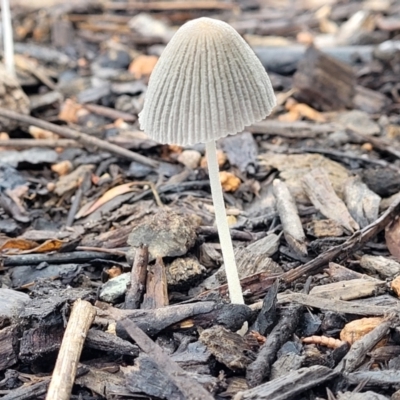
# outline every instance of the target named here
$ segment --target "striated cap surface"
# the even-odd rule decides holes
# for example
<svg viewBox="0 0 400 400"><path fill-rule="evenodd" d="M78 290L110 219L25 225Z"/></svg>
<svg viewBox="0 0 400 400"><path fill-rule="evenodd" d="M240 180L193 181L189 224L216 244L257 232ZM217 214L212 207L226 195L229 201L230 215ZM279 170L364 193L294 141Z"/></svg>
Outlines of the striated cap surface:
<svg viewBox="0 0 400 400"><path fill-rule="evenodd" d="M150 137L161 143L172 143L181 145L202 143L242 131L247 126L266 117L275 105L276 101L268 75L253 51L239 34L228 23L203 17L187 22L177 31L165 49L151 75L143 109L139 116L140 126Z"/></svg>

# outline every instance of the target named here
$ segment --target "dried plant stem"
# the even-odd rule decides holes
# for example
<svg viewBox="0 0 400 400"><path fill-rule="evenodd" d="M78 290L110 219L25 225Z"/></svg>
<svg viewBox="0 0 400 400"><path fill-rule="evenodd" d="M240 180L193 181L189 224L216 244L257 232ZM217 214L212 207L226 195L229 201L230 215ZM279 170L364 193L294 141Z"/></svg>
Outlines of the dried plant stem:
<svg viewBox="0 0 400 400"><path fill-rule="evenodd" d="M3 33L3 38L4 60L7 71L15 77L14 52L13 35L12 28L10 8L9 0L1 0L2 19Z"/></svg>
<svg viewBox="0 0 400 400"><path fill-rule="evenodd" d="M219 169L217 159L216 146L215 141L210 141L206 143L206 150L208 165L210 182L217 226L225 267L229 291L231 303L244 304L243 296L237 269L231 237L227 219L222 189L219 176Z"/></svg>
<svg viewBox="0 0 400 400"><path fill-rule="evenodd" d="M71 313L64 335L52 376L46 398L46 400L66 400L70 399L73 385L75 380L78 364L86 337L90 327L96 315L96 310L89 302L81 299L77 299L74 304Z"/></svg>

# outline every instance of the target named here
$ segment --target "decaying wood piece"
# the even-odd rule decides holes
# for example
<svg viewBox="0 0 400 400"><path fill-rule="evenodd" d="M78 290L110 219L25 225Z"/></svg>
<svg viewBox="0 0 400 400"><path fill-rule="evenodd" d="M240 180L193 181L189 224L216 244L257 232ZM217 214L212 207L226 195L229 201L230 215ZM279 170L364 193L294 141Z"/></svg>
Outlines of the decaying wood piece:
<svg viewBox="0 0 400 400"><path fill-rule="evenodd" d="M400 356L400 346L398 345L385 345L387 346L377 347L375 348L370 352L368 354L374 362L386 362L391 360Z"/></svg>
<svg viewBox="0 0 400 400"><path fill-rule="evenodd" d="M278 359L274 362L271 368L270 380L272 380L285 376L293 371L298 370L302 367L305 359L305 355L299 355L294 352L290 352L292 353L288 353L280 355Z"/></svg>
<svg viewBox="0 0 400 400"><path fill-rule="evenodd" d="M31 300L29 296L25 293L19 292L15 290L4 288L0 288L0 326L5 326L7 321L19 315L19 314Z"/></svg>
<svg viewBox="0 0 400 400"><path fill-rule="evenodd" d="M343 375L349 383L357 385L367 381L366 386L393 386L398 387L400 380L400 371L396 370L385 370L381 371L377 370L378 371L362 371L349 373Z"/></svg>
<svg viewBox="0 0 400 400"><path fill-rule="evenodd" d="M279 248L279 236L274 234L270 234L250 244L244 248L239 248L235 249L235 255L239 277L243 279L249 276L259 273L263 273L271 275L282 273L283 271L279 264L270 257L277 252ZM202 285L208 289L211 289L216 286L226 283L226 273L223 265L219 270L204 281Z"/></svg>
<svg viewBox="0 0 400 400"><path fill-rule="evenodd" d="M22 362L26 363L33 362L41 358L54 354L59 350L62 340L64 332L64 327L61 317L58 322L46 324L40 324L36 327L28 329L24 331L20 340L19 357Z"/></svg>
<svg viewBox="0 0 400 400"><path fill-rule="evenodd" d="M254 242L243 248L239 248L235 250L235 255L237 262L238 273L241 279L248 276L258 273L263 272L272 274L281 272L282 271L280 266L270 258L274 254L279 250L279 235L271 234ZM225 277L224 282L226 282L226 275L224 270Z"/></svg>
<svg viewBox="0 0 400 400"><path fill-rule="evenodd" d="M316 168L303 177L303 187L309 198L317 210L318 210L325 216L339 223L347 231L351 233L360 228L357 222L353 219L342 200L337 196L330 182L328 174L321 168Z"/></svg>
<svg viewBox="0 0 400 400"><path fill-rule="evenodd" d="M247 305L230 303L217 306L215 310L210 312L206 314L198 314L193 317L194 326L198 326L203 328L207 328L211 327L216 324L221 325L226 328L230 330L235 332L239 330L243 325L247 321L251 318L251 309ZM184 321L183 324L187 323L187 321Z"/></svg>
<svg viewBox="0 0 400 400"><path fill-rule="evenodd" d="M206 269L203 265L202 266L196 257L190 256L192 257L179 257L172 261L172 263L166 265L166 273L168 288L171 291L183 291L187 290L203 279Z"/></svg>
<svg viewBox="0 0 400 400"><path fill-rule="evenodd" d="M252 360L251 355L253 350L249 344L242 336L219 325L216 325L201 332L199 339L201 343L203 343L211 354L213 354L218 361L225 365L230 369L234 371L243 370L250 364Z"/></svg>
<svg viewBox="0 0 400 400"><path fill-rule="evenodd" d="M46 377L38 382L31 385L23 385L18 388L11 391L9 393L2 397L2 400L32 400L40 398L45 395L50 382L50 377Z"/></svg>
<svg viewBox="0 0 400 400"><path fill-rule="evenodd" d="M131 272L130 279L130 283L127 288L125 296L125 309L138 309L140 306L145 288L147 274L148 258L148 247L145 245L140 246L135 253L134 263Z"/></svg>
<svg viewBox="0 0 400 400"><path fill-rule="evenodd" d="M283 275L281 273L277 274L272 274L268 272L266 273L257 273L248 277L241 279L241 284L244 291L248 291L252 295L251 299L258 299L263 296L264 296L266 292L275 281L275 280ZM198 297L199 299L203 298L207 298L210 293L217 293L221 296L226 298L228 291L227 283L220 286L201 293Z"/></svg>
<svg viewBox="0 0 400 400"><path fill-rule="evenodd" d="M354 391L348 391L343 393L339 392L336 397L337 400L388 400L388 396L381 395L373 391L368 391L358 392ZM392 396L390 400L399 400L397 399Z"/></svg>
<svg viewBox="0 0 400 400"><path fill-rule="evenodd" d="M395 313L392 316L385 320L373 330L357 341L352 345L349 351L346 355L336 367L334 371L343 372L352 372L363 362L365 358L375 345L380 341L388 334L391 327L393 327L396 322L398 323L398 317Z"/></svg>
<svg viewBox="0 0 400 400"><path fill-rule="evenodd" d="M373 280L375 279L360 273L352 270L341 265L333 262L330 262L327 269L325 269L325 270L332 279L332 280L336 282L357 279L369 279Z"/></svg>
<svg viewBox="0 0 400 400"><path fill-rule="evenodd" d="M297 253L302 256L307 256L307 249L306 240L302 225L294 199L285 183L278 179L273 180L273 190L277 201L276 205L282 224L285 238L290 247Z"/></svg>
<svg viewBox="0 0 400 400"><path fill-rule="evenodd" d="M79 299L73 305L71 313L54 369L52 377L47 394L46 399L49 400L57 399L62 400L69 400L76 375L78 363L87 333L95 317L96 312L93 306L89 302Z"/></svg>
<svg viewBox="0 0 400 400"><path fill-rule="evenodd" d="M84 346L92 349L111 353L116 354L130 356L138 356L139 352L138 347L131 343L113 334L96 329L91 328L88 332Z"/></svg>
<svg viewBox="0 0 400 400"><path fill-rule="evenodd" d="M103 322L108 323L118 321L124 318L128 318L135 322L144 331L151 336L155 335L164 329L181 321L199 314L204 314L212 312L216 309L216 305L214 302L208 301L189 304L169 306L153 310L121 310L104 303L96 302L97 314L96 323L100 324ZM120 324L121 323L117 322L117 333L119 336Z"/></svg>
<svg viewBox="0 0 400 400"><path fill-rule="evenodd" d="M279 280L277 279L268 291L263 300L261 308L256 320L250 330L254 330L262 335L266 335L272 327L275 322L276 318L276 308L277 296L279 285Z"/></svg>
<svg viewBox="0 0 400 400"><path fill-rule="evenodd" d="M192 379L188 378L184 370L182 369L155 343L134 323L130 319L125 319L120 321L121 325L136 343L157 365L172 382L179 388L185 399L192 400L202 399L207 400L212 400L213 397L202 386Z"/></svg>
<svg viewBox="0 0 400 400"><path fill-rule="evenodd" d="M47 390L50 383L51 377L46 376L41 378L32 376L32 384L25 384L17 388L12 390L7 394L2 397L2 400L34 400L41 399L45 395ZM79 365L76 374L76 376L78 379L87 372L86 366Z"/></svg>
<svg viewBox="0 0 400 400"><path fill-rule="evenodd" d="M162 399L179 400L186 400L183 394L179 389L177 385L170 379L169 374L165 374L163 369L159 367L155 361L150 357L143 355L135 360L134 366L128 368L125 373L126 386L132 394L145 394L149 396Z"/></svg>
<svg viewBox="0 0 400 400"><path fill-rule="evenodd" d="M240 329L244 322L250 319L252 313L250 307L240 304L220 304L209 301L193 303L169 306L153 310L124 310L115 308L104 303L97 302L97 312L96 323L101 324L108 324L125 318L129 318L148 334L152 336L169 327L180 327L176 324L184 323L183 327L200 326L204 328L208 328L214 324L220 324L233 331ZM117 322L117 334L124 338L119 322Z"/></svg>
<svg viewBox="0 0 400 400"><path fill-rule="evenodd" d="M383 278L387 278L392 279L400 275L400 265L397 261L381 256L368 255L366 254L361 257L360 264L361 267L366 270L370 273L377 274Z"/></svg>
<svg viewBox="0 0 400 400"><path fill-rule="evenodd" d="M352 279L346 281L330 283L325 285L316 286L308 293L312 296L322 297L326 299L334 299L346 301L347 300L352 300L372 296L386 292L386 282L377 280L367 279Z"/></svg>
<svg viewBox="0 0 400 400"><path fill-rule="evenodd" d="M345 201L348 209L351 215L361 228L363 228L372 223L378 218L379 211L379 207L381 199L377 194L372 191L357 177L351 177L346 183L344 192L345 194Z"/></svg>
<svg viewBox="0 0 400 400"><path fill-rule="evenodd" d="M16 326L12 325L14 326L9 326L0 330L0 372L8 368L18 362L17 341L18 341L17 334Z"/></svg>
<svg viewBox="0 0 400 400"><path fill-rule="evenodd" d="M165 267L163 261L161 257L157 257L155 264L150 267L147 275L146 292L144 296L143 301L141 308L146 309L155 309L167 306L168 304L167 280L166 276Z"/></svg>
<svg viewBox="0 0 400 400"><path fill-rule="evenodd" d="M338 237L343 236L344 230L340 224L330 219L323 219L319 220L314 220L310 221L307 225L307 233L318 238L331 237Z"/></svg>
<svg viewBox="0 0 400 400"><path fill-rule="evenodd" d="M293 72L297 69L298 64L304 57L307 50L305 46L301 45L287 45L283 46L275 46L257 47L254 49L257 55L266 69L280 74L285 73L285 74ZM325 47L320 50L328 55L347 64L352 64L357 60L361 58L364 62L372 61L374 46L370 45L356 45L354 46L343 46ZM299 30L300 32L303 28L302 26ZM275 30L272 34L277 34Z"/></svg>
<svg viewBox="0 0 400 400"><path fill-rule="evenodd" d="M302 308L302 306L294 306L283 310L280 320L271 332L266 341L261 348L255 361L248 366L246 373L246 378L250 387L254 387L261 384L264 379L269 376L272 364L276 357L278 351L284 343L288 340L295 330L299 322Z"/></svg>
<svg viewBox="0 0 400 400"><path fill-rule="evenodd" d="M170 380L168 375L165 374L163 369L159 367L155 361L152 358L142 354L138 359L135 360L135 365L132 367L128 367L125 372L126 380L126 385L132 393L144 393L150 396L158 398L176 400L185 400L186 398L174 382ZM210 375L200 374L186 371L188 378L195 380L209 392L214 394L218 388L219 379Z"/></svg>
<svg viewBox="0 0 400 400"><path fill-rule="evenodd" d="M112 392L111 394L112 389L115 390L118 388L118 394L122 396L127 392L126 395L130 395L126 387L125 377L120 373L111 373L91 366L83 365L87 372L75 380L75 384L85 387L94 392L98 394L107 398L111 398Z"/></svg>
<svg viewBox="0 0 400 400"><path fill-rule="evenodd" d="M253 133L275 135L293 139L304 138L314 138L321 135L331 133L338 129L338 126L334 124L317 124L312 122L304 121L285 122L283 121L269 119L268 121L261 121L253 124L246 129Z"/></svg>
<svg viewBox="0 0 400 400"><path fill-rule="evenodd" d="M333 311L339 313L361 315L366 315L381 316L388 312L388 307L384 306L379 306L364 304L361 302L352 302L337 300L326 299L321 297L309 295L301 293L292 293L288 294L278 294L278 304L297 303L305 306L319 308L319 309Z"/></svg>
<svg viewBox="0 0 400 400"><path fill-rule="evenodd" d="M355 90L355 94L353 98L353 102L354 108L373 114L382 112L389 103L389 99L385 95L378 91L370 89L364 86L356 85Z"/></svg>
<svg viewBox="0 0 400 400"><path fill-rule="evenodd" d="M310 46L307 50L302 61L299 62L297 71L294 76L293 86L298 89L298 95L300 100L312 106L317 109L322 109L326 111L352 107L356 81L352 68L348 65L318 50L314 46Z"/></svg>
<svg viewBox="0 0 400 400"><path fill-rule="evenodd" d="M188 372L192 372L204 374L211 374L211 369L213 365L213 357L212 355L203 344L198 341L187 343L190 341L190 337L189 337L184 334L175 334L175 338L177 336L182 339L178 348L170 357L176 362L184 369Z"/></svg>
<svg viewBox="0 0 400 400"><path fill-rule="evenodd" d="M317 365L307 368L302 368L296 371L291 372L286 375L273 380L248 390L240 392L234 397L234 400L286 400L294 398L298 394L303 392L308 389L319 385L337 376L340 372L334 371L324 366Z"/></svg>
<svg viewBox="0 0 400 400"><path fill-rule="evenodd" d="M292 282L300 277L304 274L316 273L322 267L335 259L339 261L348 257L363 246L367 242L385 228L394 218L398 214L400 206L400 198L397 198L387 210L373 223L352 235L351 237L342 244L333 247L324 253L321 254L311 261L282 275L282 279L287 282Z"/></svg>

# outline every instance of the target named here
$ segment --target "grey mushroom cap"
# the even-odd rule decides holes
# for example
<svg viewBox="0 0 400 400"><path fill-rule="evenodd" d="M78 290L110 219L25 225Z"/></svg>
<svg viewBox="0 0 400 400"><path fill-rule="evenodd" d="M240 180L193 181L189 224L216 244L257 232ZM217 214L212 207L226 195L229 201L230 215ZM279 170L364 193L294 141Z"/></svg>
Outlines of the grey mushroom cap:
<svg viewBox="0 0 400 400"><path fill-rule="evenodd" d="M240 132L246 127L265 118L272 110L276 103L275 97L270 80L263 66L251 48L237 32L227 23L209 18L202 17L188 22L179 29L164 50L150 77L143 109L139 115L140 128L152 138L161 143L184 145L206 142Z"/></svg>

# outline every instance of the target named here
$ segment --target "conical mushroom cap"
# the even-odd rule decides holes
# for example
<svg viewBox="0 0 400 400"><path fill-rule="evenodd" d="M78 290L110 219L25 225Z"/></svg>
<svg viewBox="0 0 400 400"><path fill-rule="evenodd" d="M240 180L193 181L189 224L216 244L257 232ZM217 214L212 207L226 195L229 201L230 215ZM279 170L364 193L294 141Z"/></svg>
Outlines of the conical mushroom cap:
<svg viewBox="0 0 400 400"><path fill-rule="evenodd" d="M225 22L203 17L188 22L179 29L166 47L151 75L143 109L139 116L140 127L157 142L183 145L199 143L203 143L242 131L245 127L268 116L277 102L268 76L263 66L250 47L232 27Z"/></svg>

